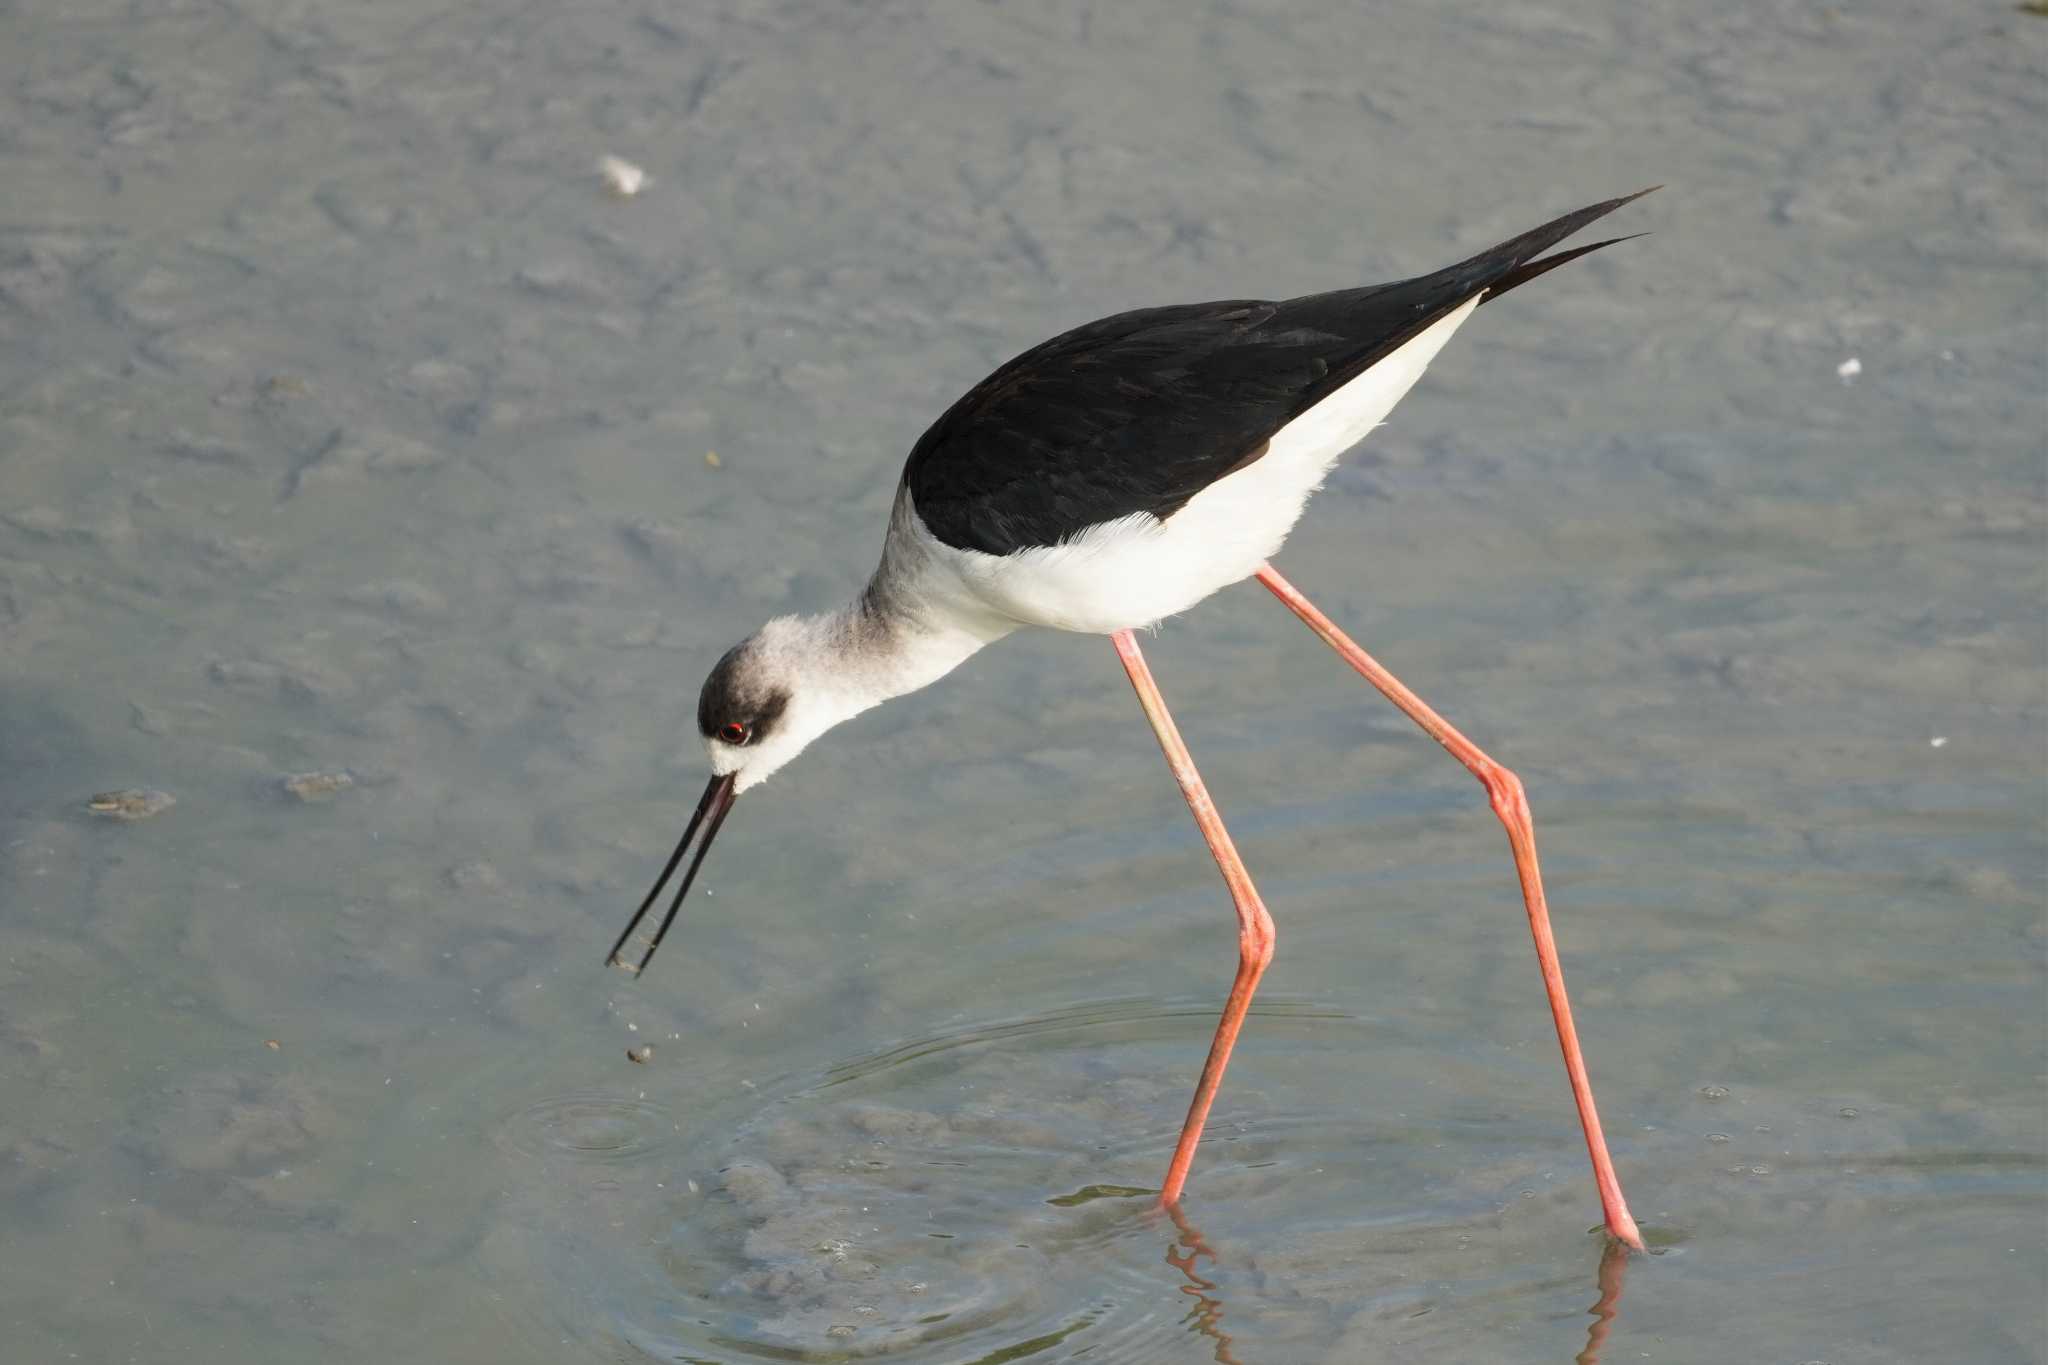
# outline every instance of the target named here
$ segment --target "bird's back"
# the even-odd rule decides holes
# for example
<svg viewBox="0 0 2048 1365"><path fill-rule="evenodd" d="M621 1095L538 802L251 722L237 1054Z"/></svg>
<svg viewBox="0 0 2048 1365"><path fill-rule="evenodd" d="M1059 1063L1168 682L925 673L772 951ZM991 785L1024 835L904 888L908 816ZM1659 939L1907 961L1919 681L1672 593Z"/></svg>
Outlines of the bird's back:
<svg viewBox="0 0 2048 1365"><path fill-rule="evenodd" d="M1539 260L1540 252L1636 195L1583 209L1428 276L1277 301L1232 300L1138 310L1087 323L1013 358L964 395L918 440L903 475L914 509L933 536L950 547L998 555L1066 543L1095 525L1141 513L1170 520L1204 489L1260 458L1274 436L1477 295L1491 298L1605 242Z"/></svg>

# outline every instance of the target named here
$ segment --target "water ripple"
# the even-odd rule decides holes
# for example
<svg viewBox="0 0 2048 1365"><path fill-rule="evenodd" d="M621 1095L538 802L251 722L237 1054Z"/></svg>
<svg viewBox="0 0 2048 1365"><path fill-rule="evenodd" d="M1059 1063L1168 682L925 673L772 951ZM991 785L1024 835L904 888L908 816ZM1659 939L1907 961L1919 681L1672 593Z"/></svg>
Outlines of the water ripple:
<svg viewBox="0 0 2048 1365"><path fill-rule="evenodd" d="M504 1145L549 1164L558 1178L520 1185L518 1214L486 1258L502 1276L563 1281L545 1328L609 1360L621 1350L661 1361L798 1361L1013 1362L1082 1356L1135 1364L1230 1356L1218 1281L1193 1269L1209 1252L1197 1231L1160 1211L1152 1195L1184 1109L1189 1072L1214 1015L1214 1004L1123 999L1088 1002L1033 1018L965 1022L945 1033L903 1042L750 1092L743 1100L685 1110L585 1095L524 1108L503 1126ZM1239 1155L1316 1127L1312 1114L1219 1124L1206 1175L1221 1187L1265 1175ZM1261 1006L1263 1039L1284 1040L1289 1031L1358 1027L1348 1014L1279 1000Z"/></svg>
<svg viewBox="0 0 2048 1365"><path fill-rule="evenodd" d="M531 1105L509 1118L498 1132L501 1141L526 1155L551 1158L568 1156L590 1161L630 1162L653 1153L674 1140L679 1128L669 1112L655 1104L596 1095L579 1095L547 1099Z"/></svg>

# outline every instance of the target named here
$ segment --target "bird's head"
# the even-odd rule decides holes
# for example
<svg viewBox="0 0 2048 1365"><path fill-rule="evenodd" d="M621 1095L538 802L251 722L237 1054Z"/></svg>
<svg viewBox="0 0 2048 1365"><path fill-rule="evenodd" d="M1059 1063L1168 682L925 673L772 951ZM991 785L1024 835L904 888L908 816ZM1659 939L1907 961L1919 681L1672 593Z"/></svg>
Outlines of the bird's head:
<svg viewBox="0 0 2048 1365"><path fill-rule="evenodd" d="M725 653L707 676L698 700L697 723L715 781L730 778L734 796L770 777L828 729L864 707L836 686L819 638L821 623L810 618L780 617L767 622L760 630Z"/></svg>
<svg viewBox="0 0 2048 1365"><path fill-rule="evenodd" d="M637 971L647 963L675 916L737 796L770 776L832 726L873 704L875 698L856 694L834 675L828 621L781 616L724 654L708 675L700 693L696 720L712 773L694 814L660 877L612 950L612 964ZM693 844L696 848L669 910L635 962L625 956L628 943Z"/></svg>

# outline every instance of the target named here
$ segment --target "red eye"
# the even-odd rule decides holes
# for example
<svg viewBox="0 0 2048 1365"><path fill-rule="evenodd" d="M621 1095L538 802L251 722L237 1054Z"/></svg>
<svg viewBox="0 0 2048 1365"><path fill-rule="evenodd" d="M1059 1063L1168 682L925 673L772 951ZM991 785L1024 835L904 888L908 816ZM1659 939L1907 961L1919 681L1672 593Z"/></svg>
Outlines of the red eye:
<svg viewBox="0 0 2048 1365"><path fill-rule="evenodd" d="M721 727L720 737L724 742L735 746L744 745L751 736L751 726L740 722L730 722Z"/></svg>

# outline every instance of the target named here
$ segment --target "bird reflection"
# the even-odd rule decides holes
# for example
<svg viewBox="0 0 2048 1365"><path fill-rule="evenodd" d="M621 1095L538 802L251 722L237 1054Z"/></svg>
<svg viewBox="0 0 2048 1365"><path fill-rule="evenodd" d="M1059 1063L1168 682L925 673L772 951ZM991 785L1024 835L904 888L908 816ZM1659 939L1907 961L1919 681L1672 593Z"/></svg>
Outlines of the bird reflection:
<svg viewBox="0 0 2048 1365"><path fill-rule="evenodd" d="M1597 1365L1609 1334L1618 1316L1630 1251L1625 1245L1610 1237L1606 1241L1597 1276L1599 1296L1588 1312L1596 1320L1589 1326L1585 1348L1575 1357L1576 1365Z"/></svg>
<svg viewBox="0 0 2048 1365"><path fill-rule="evenodd" d="M1217 1261L1216 1254L1177 1204L1166 1204L1165 1209L1179 1233L1177 1243L1168 1245L1164 1258L1187 1280L1180 1290L1194 1299L1194 1306L1184 1320L1194 1331L1213 1340L1213 1359L1220 1365L1242 1365L1232 1348L1232 1337L1221 1328L1225 1306L1216 1284L1198 1273L1197 1264L1202 1257Z"/></svg>
<svg viewBox="0 0 2048 1365"><path fill-rule="evenodd" d="M1182 1322L1213 1342L1213 1359L1220 1365L1244 1365L1235 1353L1231 1335L1222 1328L1225 1306L1216 1282L1202 1275L1197 1267L1203 1258L1216 1263L1218 1255L1177 1204L1164 1208L1177 1230L1177 1239L1165 1250L1165 1259L1187 1282L1179 1287L1195 1303ZM1596 1274L1598 1297L1587 1311L1594 1320L1588 1328L1585 1347L1573 1358L1576 1365L1598 1365L1618 1317L1631 1250L1617 1239L1606 1238Z"/></svg>

